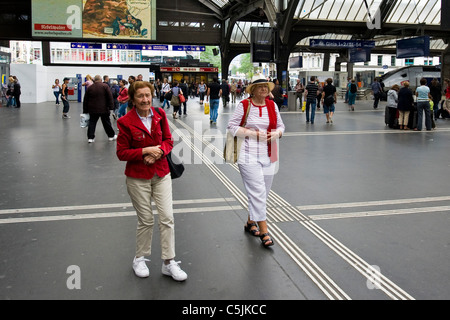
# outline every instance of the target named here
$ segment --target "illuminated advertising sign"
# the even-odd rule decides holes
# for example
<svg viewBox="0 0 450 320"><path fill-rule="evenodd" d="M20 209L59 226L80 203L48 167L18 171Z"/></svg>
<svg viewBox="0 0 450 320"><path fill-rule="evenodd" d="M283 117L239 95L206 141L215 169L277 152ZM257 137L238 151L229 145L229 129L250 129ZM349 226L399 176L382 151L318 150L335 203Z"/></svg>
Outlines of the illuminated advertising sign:
<svg viewBox="0 0 450 320"><path fill-rule="evenodd" d="M214 67L160 67L160 71L163 72L218 72L218 68Z"/></svg>
<svg viewBox="0 0 450 320"><path fill-rule="evenodd" d="M107 0L32 0L32 36L46 38L73 38L96 39L141 40L156 40L156 0L119 0L115 1Z"/></svg>

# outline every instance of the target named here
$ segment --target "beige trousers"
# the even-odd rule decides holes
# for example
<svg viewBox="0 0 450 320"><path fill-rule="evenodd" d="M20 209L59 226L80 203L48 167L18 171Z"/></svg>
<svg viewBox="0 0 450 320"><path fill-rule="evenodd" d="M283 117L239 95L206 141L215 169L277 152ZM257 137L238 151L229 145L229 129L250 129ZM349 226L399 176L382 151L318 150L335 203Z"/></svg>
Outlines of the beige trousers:
<svg viewBox="0 0 450 320"><path fill-rule="evenodd" d="M173 211L172 188L172 183L170 174L161 178L155 175L151 180L126 177L127 190L137 214L138 222L136 234L136 257L146 256L150 256L154 222L154 218L151 203L153 197L159 215L158 220L161 242L161 258L165 260L175 258L175 246L174 223Z"/></svg>
<svg viewBox="0 0 450 320"><path fill-rule="evenodd" d="M402 125L407 126L408 124L409 117L410 111L403 111L399 110L399 125Z"/></svg>

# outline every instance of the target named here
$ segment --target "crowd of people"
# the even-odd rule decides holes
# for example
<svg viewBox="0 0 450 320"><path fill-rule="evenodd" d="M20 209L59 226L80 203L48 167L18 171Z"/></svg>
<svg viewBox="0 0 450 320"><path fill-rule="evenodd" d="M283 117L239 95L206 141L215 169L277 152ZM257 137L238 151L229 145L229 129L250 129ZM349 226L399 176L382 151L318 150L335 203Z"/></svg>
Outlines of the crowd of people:
<svg viewBox="0 0 450 320"><path fill-rule="evenodd" d="M414 92L410 89L410 83L406 81L402 83L402 87L396 84L391 87L387 94L386 124L391 128L396 129L421 131L425 117L425 128L429 131L436 127L436 120L440 118L450 118L450 79L444 79L444 90L436 78L432 80L428 87L426 78L422 78L419 85ZM444 92L445 98L442 98Z"/></svg>
<svg viewBox="0 0 450 320"><path fill-rule="evenodd" d="M403 82L402 87L395 85L386 92L382 83L377 77L371 85L373 100L373 108L377 109L380 100L387 100L386 124L391 128L421 130L421 125L424 117L427 130L435 127L435 120L441 118L450 118L450 106L447 99L442 100L442 94L449 96L450 92L448 79L444 79L445 85L444 91L436 78L429 85L422 84L414 92L409 89L409 82ZM205 102L209 103L211 125L217 123L219 105L221 100L224 107L246 98L247 94L246 89L249 85L249 81L235 80L229 81L223 78L221 82L215 76L210 83L203 81L186 83L185 79L169 83L167 78L150 82L152 89L152 94L155 99L160 101L161 108L173 109L171 113L174 119L183 116L187 116L187 101L191 98L198 98L201 107ZM333 123L333 116L337 99L337 91L332 78L328 78L323 86L316 77L311 77L308 83L304 85L298 78L295 87L289 89L296 91L296 98L302 107L302 111L306 112L306 123L314 124L316 110L320 110L321 106L326 117L326 123ZM88 136L88 142L94 142L96 122L101 119L109 138L115 140L115 134L112 136L112 127L106 118L106 114L112 109L114 119L118 119L131 110L128 94L129 87L135 82L144 80L140 73L137 77L130 75L127 80L123 79L110 81L108 76L103 76L103 83L108 86L112 96L112 106L102 109L103 119L98 110L86 103L85 112L93 115ZM59 79L55 79L52 89L56 99L55 103L59 106L61 100L64 106L62 112L62 119L69 119L68 78L64 78L61 86ZM7 94L9 106L20 107L20 85L16 77L10 76ZM348 106L348 111L354 111L358 89L355 79L348 78L345 95L345 102ZM278 79L274 79L269 94L279 108L284 106L285 95ZM97 81L88 74L85 81L82 85L88 90ZM425 96L425 87L430 91ZM92 93L87 96L87 100L91 98Z"/></svg>
<svg viewBox="0 0 450 320"><path fill-rule="evenodd" d="M229 81L224 79L220 84L216 75L209 84L204 81L187 83L185 79L173 80L170 84L167 78L149 82L152 94L152 98L159 102L162 109L168 109L173 108L171 112L173 119L188 115L187 104L188 99L198 97L201 107L206 101L210 106L210 124L216 124L217 122L220 99L225 107L230 103L236 104L236 99L246 98L245 90L248 85L248 81L236 80ZM110 81L109 76L103 76L97 75L93 77L88 73L82 85L85 89L83 101L83 113L89 115L88 130L88 142L92 144L95 140L95 130L97 122L101 119L106 134L111 141L117 138L111 123L110 113L116 121L132 109L133 105L129 98L129 90L135 82L143 81L143 75L130 75L127 80L123 79ZM70 108L69 95L69 86L70 78L65 77L61 84L59 79L55 79L52 89L55 99L56 107L63 103L62 119L70 119L69 112Z"/></svg>
<svg viewBox="0 0 450 320"><path fill-rule="evenodd" d="M10 107L19 108L21 107L20 97L21 93L21 87L20 83L18 79L15 75L10 75L8 79L10 81L5 85L4 90L4 95L6 99L6 107Z"/></svg>
<svg viewBox="0 0 450 320"><path fill-rule="evenodd" d="M327 78L324 85L322 85L315 76L311 76L308 83L304 85L299 78L296 84L293 88L289 87L289 90L295 92L295 100L298 100L303 112L306 112L306 123L314 124L315 118L315 111L320 109L323 105L323 111L326 116L326 123L333 123L332 117L335 111L335 105L337 102L337 92L336 88L333 84L333 78ZM277 104L278 108L283 108L285 95L277 78L273 80L274 85L269 95Z"/></svg>

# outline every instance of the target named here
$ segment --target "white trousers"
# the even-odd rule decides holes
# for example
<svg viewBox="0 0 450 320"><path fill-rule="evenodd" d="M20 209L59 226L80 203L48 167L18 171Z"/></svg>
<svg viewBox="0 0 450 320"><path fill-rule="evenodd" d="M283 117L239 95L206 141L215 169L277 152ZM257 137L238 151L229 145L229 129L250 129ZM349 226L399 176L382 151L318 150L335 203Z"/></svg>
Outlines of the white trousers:
<svg viewBox="0 0 450 320"><path fill-rule="evenodd" d="M271 163L269 156L263 156L249 155L249 158L246 159L245 163L238 163L239 168L247 194L248 200L248 207L250 219L253 221L264 221L267 219L266 210L266 204L272 184L275 171L275 167L276 163Z"/></svg>

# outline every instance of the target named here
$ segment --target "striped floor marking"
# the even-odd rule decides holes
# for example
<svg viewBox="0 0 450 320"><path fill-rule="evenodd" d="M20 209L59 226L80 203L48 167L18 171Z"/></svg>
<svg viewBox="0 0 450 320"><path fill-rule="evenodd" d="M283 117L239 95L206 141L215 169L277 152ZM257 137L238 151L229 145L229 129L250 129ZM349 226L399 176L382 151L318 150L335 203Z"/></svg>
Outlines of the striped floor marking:
<svg viewBox="0 0 450 320"><path fill-rule="evenodd" d="M371 281L374 275L373 271L373 267L329 234L323 229L312 221L298 209L291 205L272 190L269 197L269 204L274 197L279 205L284 208L288 208L287 212L292 218L297 220L308 230L365 277ZM308 270L318 268L315 264L309 263L309 260L299 259L299 248L297 249L294 242L276 226L268 213L268 221L271 225L271 231L279 237L278 241L290 243L290 246L283 246L283 248L300 267L303 270ZM328 284L322 280L329 277L319 268L318 271L324 276L318 277L316 273L307 273L329 299L350 299L347 294L333 282ZM391 299L408 300L413 300L414 298L381 274L377 274L377 279L379 279L379 288L388 295ZM215 166L215 171L221 173L217 177L222 181L221 176L223 174L208 158L204 157L201 151L194 144L191 139L178 130L176 132L181 138L186 143L191 147L198 156L204 160L208 167ZM192 129L183 122L178 122L194 136L194 140L197 139L204 143L207 147L212 149L216 154L222 152L209 142L205 140L203 136ZM229 190L238 197L244 192L238 190L237 195L235 190ZM247 205L242 200L238 200L244 208ZM170 123L173 129L179 129L172 123ZM336 296L335 291L341 293ZM232 165L236 170L238 166ZM229 181L227 177L224 178Z"/></svg>

